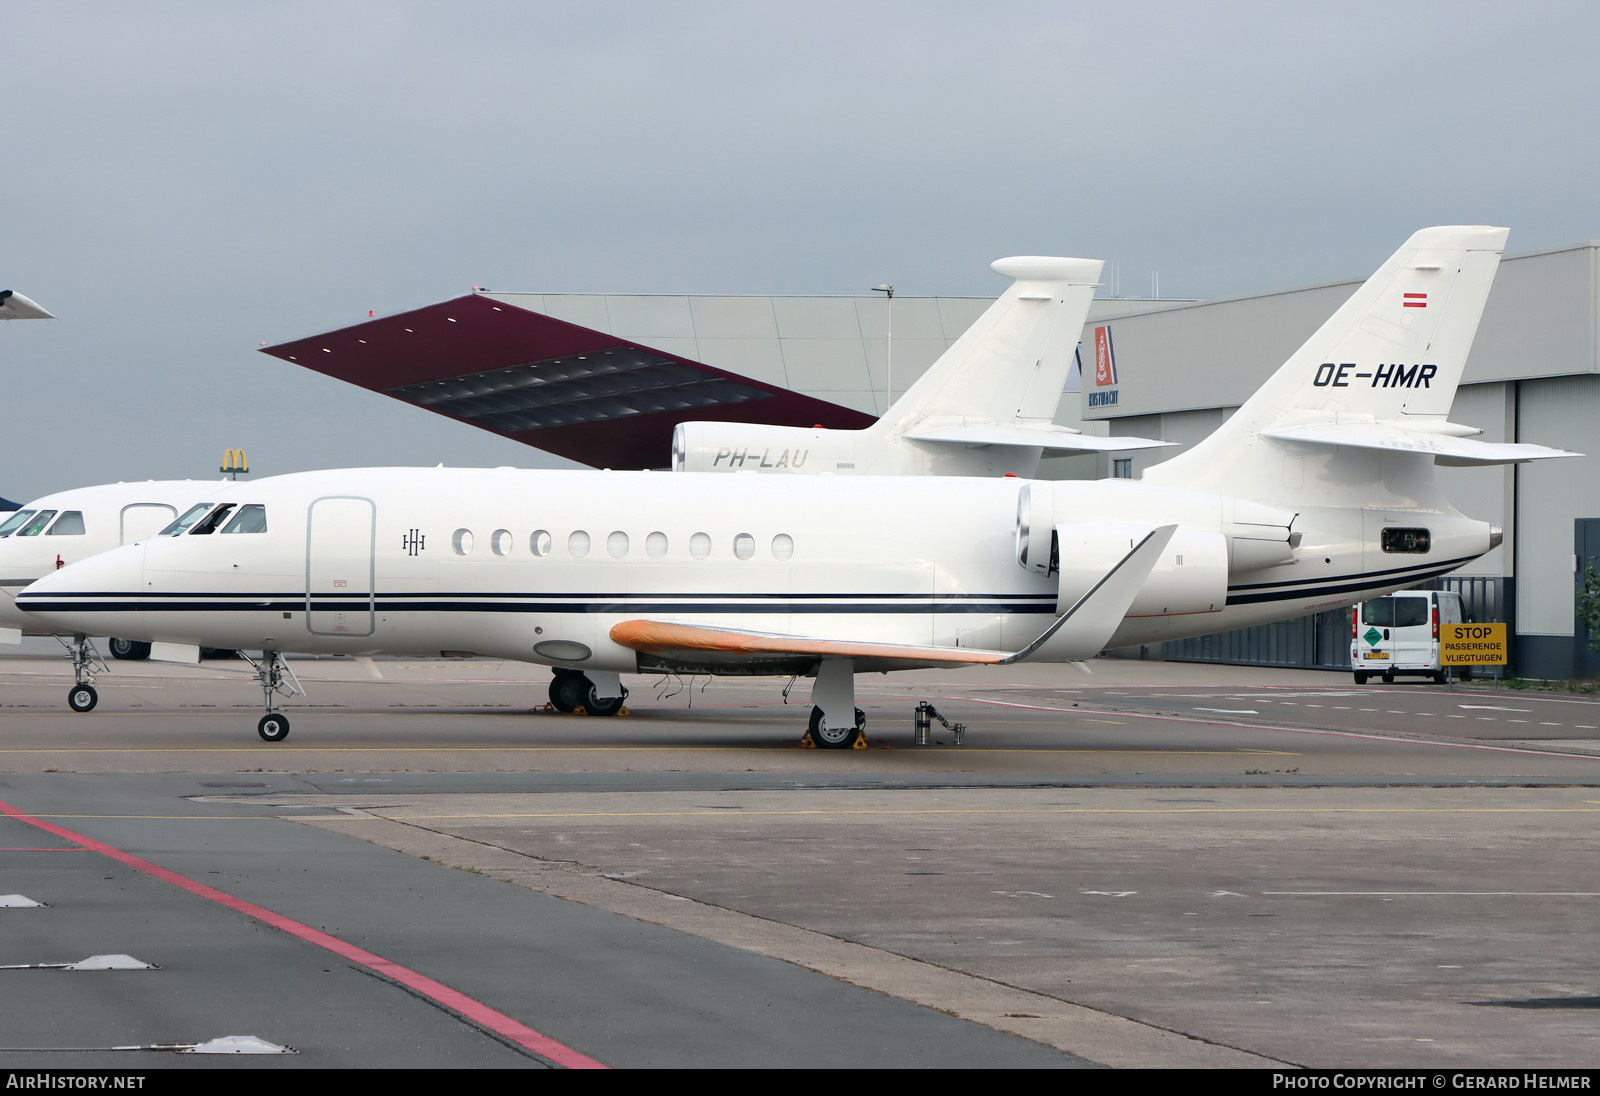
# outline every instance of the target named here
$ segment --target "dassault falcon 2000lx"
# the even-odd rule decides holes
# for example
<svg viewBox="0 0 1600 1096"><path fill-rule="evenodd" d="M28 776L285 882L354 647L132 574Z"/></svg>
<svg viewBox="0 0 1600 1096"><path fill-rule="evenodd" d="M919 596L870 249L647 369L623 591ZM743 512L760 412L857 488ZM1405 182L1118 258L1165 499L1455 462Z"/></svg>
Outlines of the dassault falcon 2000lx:
<svg viewBox="0 0 1600 1096"><path fill-rule="evenodd" d="M1453 509L1436 484L1434 464L1498 464L1566 455L1540 445L1483 443L1446 420L1507 234L1506 229L1450 226L1417 232L1211 438L1133 481L1063 482L928 477L766 476L446 469L361 469L288 475L230 487L161 535L59 570L22 591L17 604L58 631L124 635L160 644L258 649L267 710L257 729L270 742L289 734L274 696L287 686L283 650L358 654L466 652L553 665L552 702L606 714L622 706L621 672L812 675L811 741L845 748L861 740L853 674L902 668L1088 659L1106 647L1146 643L1296 616L1395 591L1450 571L1498 545L1501 531Z"/></svg>

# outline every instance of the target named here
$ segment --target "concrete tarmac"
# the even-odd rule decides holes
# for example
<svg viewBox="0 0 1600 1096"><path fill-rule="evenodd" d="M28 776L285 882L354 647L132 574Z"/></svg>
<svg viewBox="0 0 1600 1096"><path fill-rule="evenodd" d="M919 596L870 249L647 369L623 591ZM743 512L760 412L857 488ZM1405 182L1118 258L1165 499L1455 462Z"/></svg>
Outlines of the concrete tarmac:
<svg viewBox="0 0 1600 1096"><path fill-rule="evenodd" d="M631 716L603 720L536 712L548 675L536 667L472 661L294 660L309 696L286 706L295 729L284 744L256 739L259 694L242 663L115 664L92 714L65 710L66 666L30 654L0 661L0 798L13 809L362 948L606 1065L964 1065L1553 1067L1590 1064L1600 1046L1600 997L1594 953L1600 704L1478 688L1354 685L1346 674L1100 660L1091 676L1057 666L861 678L871 749L829 752L798 748L807 681L783 704L781 681L629 681ZM200 1065L545 1064L551 1060L357 962L101 853L70 840L9 817L0 821L0 890L51 902L44 908L0 908L2 964L65 961L117 951L161 964L160 971L13 971L4 1065ZM297 1047L298 1055L226 1059L64 1048L194 1040L247 1032ZM923 698L968 727L963 744L912 745L910 711Z"/></svg>

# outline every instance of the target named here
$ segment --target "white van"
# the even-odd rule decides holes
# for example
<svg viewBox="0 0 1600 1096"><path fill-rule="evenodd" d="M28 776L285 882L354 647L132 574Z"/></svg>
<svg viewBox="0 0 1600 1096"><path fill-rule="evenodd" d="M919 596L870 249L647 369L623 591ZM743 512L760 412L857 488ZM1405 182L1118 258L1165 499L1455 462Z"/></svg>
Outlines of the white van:
<svg viewBox="0 0 1600 1096"><path fill-rule="evenodd" d="M1381 674L1385 683L1393 683L1396 674L1428 676L1441 683L1447 679L1440 657L1440 625L1465 622L1459 593L1444 591L1408 590L1357 604L1352 611L1351 660L1356 684L1365 684L1369 676Z"/></svg>

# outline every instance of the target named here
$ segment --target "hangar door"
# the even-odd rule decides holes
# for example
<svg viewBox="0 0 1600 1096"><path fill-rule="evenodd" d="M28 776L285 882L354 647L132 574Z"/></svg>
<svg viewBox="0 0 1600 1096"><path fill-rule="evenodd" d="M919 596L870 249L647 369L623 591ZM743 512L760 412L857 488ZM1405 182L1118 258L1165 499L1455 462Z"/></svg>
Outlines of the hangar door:
<svg viewBox="0 0 1600 1096"><path fill-rule="evenodd" d="M306 624L311 634L365 636L373 634L375 603L375 504L370 498L350 496L334 496L313 500L308 512L306 577L307 581Z"/></svg>

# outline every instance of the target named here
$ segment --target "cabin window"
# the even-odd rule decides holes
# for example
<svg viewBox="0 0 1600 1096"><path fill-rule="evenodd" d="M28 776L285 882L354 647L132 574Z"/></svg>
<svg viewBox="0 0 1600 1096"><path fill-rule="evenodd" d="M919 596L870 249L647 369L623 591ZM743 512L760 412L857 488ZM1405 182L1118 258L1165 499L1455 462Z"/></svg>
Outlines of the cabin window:
<svg viewBox="0 0 1600 1096"><path fill-rule="evenodd" d="M1389 553L1401 553L1424 554L1429 553L1431 539L1429 530L1425 528L1411 528L1391 527L1382 529L1380 539L1382 551Z"/></svg>
<svg viewBox="0 0 1600 1096"><path fill-rule="evenodd" d="M62 513L60 517L52 524L46 535L52 536L67 535L84 535L86 531L82 511L68 511Z"/></svg>
<svg viewBox="0 0 1600 1096"><path fill-rule="evenodd" d="M531 553L537 557L543 557L550 554L552 547L552 538L548 531L540 529L531 534L529 543Z"/></svg>
<svg viewBox="0 0 1600 1096"><path fill-rule="evenodd" d="M175 536L183 533L210 510L213 504L196 504L175 520L161 529L157 535L168 535Z"/></svg>
<svg viewBox="0 0 1600 1096"><path fill-rule="evenodd" d="M655 559L663 558L668 553L669 545L667 535L658 531L649 534L646 543L646 552L649 557Z"/></svg>
<svg viewBox="0 0 1600 1096"><path fill-rule="evenodd" d="M692 558L699 560L705 559L710 555L712 544L710 536L703 532L697 532L690 538L689 551Z"/></svg>
<svg viewBox="0 0 1600 1096"><path fill-rule="evenodd" d="M36 512L34 517L21 527L16 535L25 537L39 535L55 516L58 511L52 510L42 510Z"/></svg>
<svg viewBox="0 0 1600 1096"><path fill-rule="evenodd" d="M246 504L240 508L237 514L220 530L224 534L266 533L267 529L264 504Z"/></svg>
<svg viewBox="0 0 1600 1096"><path fill-rule="evenodd" d="M470 530L463 528L455 531L452 538L452 548L455 554L463 557L469 555L473 549L474 543L474 537Z"/></svg>
<svg viewBox="0 0 1600 1096"><path fill-rule="evenodd" d="M794 549L793 539L790 535L781 533L773 537L771 549L774 560L785 561L792 557Z"/></svg>
<svg viewBox="0 0 1600 1096"><path fill-rule="evenodd" d="M614 531L607 537L607 551L614 558L622 558L626 556L629 548L629 537L624 531Z"/></svg>
<svg viewBox="0 0 1600 1096"><path fill-rule="evenodd" d="M509 555L512 549L514 537L507 529L498 529L491 536L491 548L495 555L503 557Z"/></svg>
<svg viewBox="0 0 1600 1096"><path fill-rule="evenodd" d="M569 553L573 558L584 558L589 552L591 543L589 534L585 531L579 530L571 532L568 543Z"/></svg>
<svg viewBox="0 0 1600 1096"><path fill-rule="evenodd" d="M750 534L742 533L735 537L733 547L735 556L741 560L748 560L753 557L755 549L754 544L754 539Z"/></svg>
<svg viewBox="0 0 1600 1096"><path fill-rule="evenodd" d="M232 511L236 508L237 504L228 503L219 506L191 529L189 535L208 535L217 531Z"/></svg>
<svg viewBox="0 0 1600 1096"><path fill-rule="evenodd" d="M19 510L0 525L0 537L9 536L28 520L36 511L30 510Z"/></svg>

